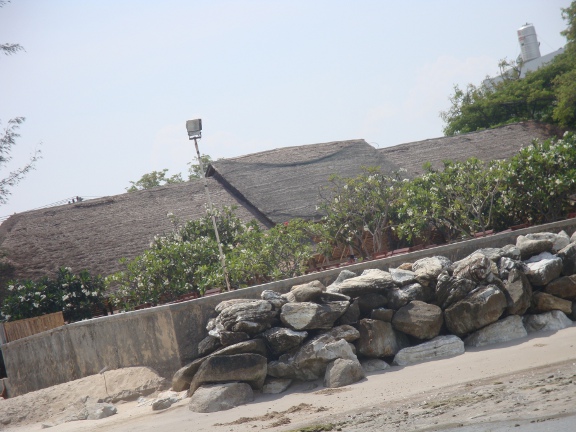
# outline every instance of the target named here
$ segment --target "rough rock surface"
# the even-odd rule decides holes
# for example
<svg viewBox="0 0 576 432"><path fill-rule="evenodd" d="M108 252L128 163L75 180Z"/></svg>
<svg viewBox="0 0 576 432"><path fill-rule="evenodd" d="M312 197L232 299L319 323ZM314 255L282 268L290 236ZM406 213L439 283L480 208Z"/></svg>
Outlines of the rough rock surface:
<svg viewBox="0 0 576 432"><path fill-rule="evenodd" d="M293 380L292 379L272 378L267 378L264 385L262 389L262 394L277 394L282 393L288 389L291 384Z"/></svg>
<svg viewBox="0 0 576 432"><path fill-rule="evenodd" d="M336 359L328 365L326 371L324 379L324 386L330 388L336 388L352 384L359 381L365 377L365 373L360 363L357 359Z"/></svg>
<svg viewBox="0 0 576 432"><path fill-rule="evenodd" d="M395 286L391 274L381 270L374 270L363 275L347 279L334 286L330 286L328 291L340 293L352 297L358 297L366 294L375 293L385 294L386 290Z"/></svg>
<svg viewBox="0 0 576 432"><path fill-rule="evenodd" d="M564 248L559 251L557 255L563 262L562 273L564 276L568 276L572 275L576 273L576 241L574 241L568 245Z"/></svg>
<svg viewBox="0 0 576 432"><path fill-rule="evenodd" d="M402 286L410 284L416 282L416 273L410 270L396 269L390 269L389 271L395 284Z"/></svg>
<svg viewBox="0 0 576 432"><path fill-rule="evenodd" d="M379 308L377 309L372 310L370 317L372 319L378 320L391 323L395 311L393 309L383 308Z"/></svg>
<svg viewBox="0 0 576 432"><path fill-rule="evenodd" d="M575 301L576 299L576 275L572 275L559 278L553 281L546 286L543 290L547 293L563 299Z"/></svg>
<svg viewBox="0 0 576 432"><path fill-rule="evenodd" d="M290 292L283 295L288 302L310 302L318 300L322 294L325 290L325 287L318 281L314 281L306 284L301 285L297 285L291 288Z"/></svg>
<svg viewBox="0 0 576 432"><path fill-rule="evenodd" d="M521 338L527 336L527 332L523 324L522 317L517 315L511 315L505 318L487 326L473 333L464 340L464 344L467 346L478 347L505 342Z"/></svg>
<svg viewBox="0 0 576 432"><path fill-rule="evenodd" d="M245 404L254 400L254 394L252 389L247 383L226 383L222 384L205 385L199 388L190 399L189 408L192 412L208 413L226 410Z"/></svg>
<svg viewBox="0 0 576 432"><path fill-rule="evenodd" d="M543 252L550 252L553 246L553 242L549 240L545 239L535 240L531 240L523 236L519 236L516 241L516 246L520 251L521 257L523 260L535 255L537 255Z"/></svg>
<svg viewBox="0 0 576 432"><path fill-rule="evenodd" d="M516 269L512 269L509 273L507 279L503 285L502 290L506 296L508 305L506 311L509 315L523 315L530 306L532 295L532 287L528 279L525 274Z"/></svg>
<svg viewBox="0 0 576 432"><path fill-rule="evenodd" d="M532 305L531 312L536 313L540 313L552 311L557 310L561 311L568 315L572 313L572 302L568 300L565 300L547 293L541 292L535 292L532 297Z"/></svg>
<svg viewBox="0 0 576 432"><path fill-rule="evenodd" d="M528 268L527 276L532 285L539 286L544 286L553 280L559 277L562 271L563 266L562 259L547 252L543 252L534 256L523 262Z"/></svg>
<svg viewBox="0 0 576 432"><path fill-rule="evenodd" d="M367 319L362 319L359 323L360 338L356 343L356 347L359 353L364 356L373 358L393 356L402 348L404 347L405 343L397 334L390 323L377 320Z"/></svg>
<svg viewBox="0 0 576 432"><path fill-rule="evenodd" d="M394 315L392 320L392 324L395 329L422 340L432 339L439 335L443 322L443 314L441 308L437 306L416 300L411 302L407 305L399 309Z"/></svg>
<svg viewBox="0 0 576 432"><path fill-rule="evenodd" d="M487 280L492 273L492 263L483 253L473 253L462 260L455 263L454 264L453 276L457 278L464 278L479 283Z"/></svg>
<svg viewBox="0 0 576 432"><path fill-rule="evenodd" d="M364 371L368 373L371 372L381 371L390 368L390 365L383 360L382 359L372 358L374 359L369 359L361 360L361 364Z"/></svg>
<svg viewBox="0 0 576 432"><path fill-rule="evenodd" d="M280 319L283 324L295 330L324 329L328 329L332 327L337 319L345 313L349 305L349 302L332 302L325 304L320 304L309 302L302 302L300 303L287 303L281 308Z"/></svg>
<svg viewBox="0 0 576 432"><path fill-rule="evenodd" d="M465 298L470 292L476 288L477 284L471 280L463 278L450 276L447 272L444 272L438 276L438 282L436 288L436 302L442 309L446 309L453 304Z"/></svg>
<svg viewBox="0 0 576 432"><path fill-rule="evenodd" d="M300 331L300 332L285 328L280 327L276 327L263 332L262 336L265 340L270 350L270 352L273 356L277 356L297 347L305 340L308 335L308 333L304 331Z"/></svg>
<svg viewBox="0 0 576 432"><path fill-rule="evenodd" d="M533 315L524 315L524 325L528 333L532 333L538 331L555 331L572 326L573 322L561 311L556 310L554 311Z"/></svg>
<svg viewBox="0 0 576 432"><path fill-rule="evenodd" d="M409 365L425 361L428 361L443 357L450 357L463 354L465 350L463 341L459 337L452 335L447 336L439 336L431 340L418 345L402 349L398 352L394 358L393 364L401 366Z"/></svg>

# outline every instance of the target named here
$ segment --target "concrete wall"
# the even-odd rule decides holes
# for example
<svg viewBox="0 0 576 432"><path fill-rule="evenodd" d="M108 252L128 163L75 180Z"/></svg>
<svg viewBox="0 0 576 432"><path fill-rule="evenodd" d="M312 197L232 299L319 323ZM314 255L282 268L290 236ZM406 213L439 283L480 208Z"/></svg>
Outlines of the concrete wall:
<svg viewBox="0 0 576 432"><path fill-rule="evenodd" d="M214 308L221 301L234 298L258 298L263 290L270 289L280 292L287 292L294 285L320 279L326 286L337 277L342 268L338 268L199 299L74 323L9 343L1 346L8 376L10 396L14 396L98 373L104 367L111 369L133 366L149 366L166 378L170 378L175 371L198 356L197 345L206 335L205 327L208 320L215 315ZM344 267L358 274L369 268L387 269L428 256L442 255L456 261L481 248L502 246L513 243L518 235L534 232L557 232L564 230L571 234L576 230L576 218L550 224L437 247L383 259L358 263Z"/></svg>

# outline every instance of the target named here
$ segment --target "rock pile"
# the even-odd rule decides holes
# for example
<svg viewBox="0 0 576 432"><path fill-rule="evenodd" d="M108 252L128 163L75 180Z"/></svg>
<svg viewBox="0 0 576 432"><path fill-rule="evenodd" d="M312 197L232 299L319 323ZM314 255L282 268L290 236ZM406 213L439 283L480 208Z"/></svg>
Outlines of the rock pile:
<svg viewBox="0 0 576 432"><path fill-rule="evenodd" d="M325 387L341 387L364 379L366 371L384 370L390 363L403 366L436 358L462 354L467 346L480 346L517 339L537 330L557 330L571 325L576 316L576 233L570 238L565 232L532 234L518 237L515 245L480 250L457 262L438 256L423 259L386 271L375 269L365 270L360 276L344 269L334 283L326 287L317 281L293 287L286 295L264 290L260 300L237 299L224 301L216 307L217 316L207 324L208 336L198 345L201 357L177 371L172 382L173 391L188 390L191 411L206 412L224 410L254 400L254 390L266 393L279 393L286 390L294 380L324 380Z"/></svg>

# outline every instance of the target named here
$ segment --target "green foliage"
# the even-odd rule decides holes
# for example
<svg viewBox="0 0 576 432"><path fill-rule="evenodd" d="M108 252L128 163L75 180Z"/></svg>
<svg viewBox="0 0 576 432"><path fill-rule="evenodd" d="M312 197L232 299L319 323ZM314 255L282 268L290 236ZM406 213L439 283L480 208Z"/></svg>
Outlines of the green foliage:
<svg viewBox="0 0 576 432"><path fill-rule="evenodd" d="M104 280L99 276L91 276L85 269L78 274L73 274L69 268L59 268L55 279L46 277L36 281L29 280L15 281L10 282L7 289L8 293L2 305L1 312L4 319L8 321L34 317L56 312L63 311L64 317L68 322L77 321L92 317L92 308L97 308L104 312Z"/></svg>
<svg viewBox="0 0 576 432"><path fill-rule="evenodd" d="M205 174L204 170L213 162L211 156L207 155L201 155L201 164L199 160L198 162L198 157L194 157L195 162L197 163L191 162L188 163L189 167L189 180L197 178L203 178Z"/></svg>
<svg viewBox="0 0 576 432"><path fill-rule="evenodd" d="M108 278L108 284L117 290L114 296L116 304L123 309L131 309L143 303L157 304L174 300L180 295L193 292L203 295L208 288L223 288L225 284L210 213L208 211L204 217L181 224L173 218L174 228L170 233L155 237L150 246L145 252L129 262L125 260L126 269ZM286 225L279 225L264 233L255 221L246 224L235 215L233 209L227 207L222 210L215 210L218 230L225 257L231 285L236 289L283 277L290 277L305 273L308 261L313 253L306 222L293 221Z"/></svg>
<svg viewBox="0 0 576 432"><path fill-rule="evenodd" d="M567 37L566 53L557 56L548 64L535 71L528 72L524 78L519 79L519 71L522 65L511 62L501 61L499 65L501 69L501 81L496 83L488 81L478 86L470 84L464 90L455 85L454 93L450 98L451 108L439 114L445 123L444 132L446 136L476 131L518 121L533 120L556 124L568 128L576 127L576 11L576 2L572 2L571 6L562 11L563 17L567 22L568 27L562 34Z"/></svg>
<svg viewBox="0 0 576 432"><path fill-rule="evenodd" d="M319 207L326 215L322 219L324 230L322 237L324 243L328 242L331 245L343 245L350 248L357 254L364 257L369 256L372 252L365 243L366 235L370 234L373 240L373 252L379 252L385 249L387 242L386 235L389 231L394 214L394 209L400 196L402 180L399 173L385 174L377 167L363 168L363 173L356 178L343 178L334 174L330 179L330 184L327 189L327 195L322 201Z"/></svg>
<svg viewBox="0 0 576 432"><path fill-rule="evenodd" d="M184 181L180 173L167 177L168 168L161 171L153 171L150 173L144 174L139 180L135 182L131 181L132 187L126 188L127 192L132 192L170 184L180 183Z"/></svg>
<svg viewBox="0 0 576 432"><path fill-rule="evenodd" d="M0 178L0 205L7 202L8 197L11 193L10 189L21 181L30 171L34 169L37 160L41 158L40 150L36 150L25 165L10 172L4 178ZM0 137L0 170L12 159L11 154L12 149L16 142L16 138L20 136L16 131L25 120L25 117L17 117L8 121L7 126Z"/></svg>

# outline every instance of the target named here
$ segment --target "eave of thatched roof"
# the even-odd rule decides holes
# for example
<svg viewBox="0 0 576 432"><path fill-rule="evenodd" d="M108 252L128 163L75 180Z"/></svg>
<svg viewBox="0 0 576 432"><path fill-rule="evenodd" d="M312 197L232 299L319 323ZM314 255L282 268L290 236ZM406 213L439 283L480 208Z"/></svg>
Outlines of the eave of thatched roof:
<svg viewBox="0 0 576 432"><path fill-rule="evenodd" d="M70 266L75 272L85 268L96 274L108 275L120 269L119 260L124 257L131 259L144 251L154 236L171 230L172 225L166 214L172 213L182 221L200 218L205 214L206 199L203 179L194 181L155 188L55 207L15 214L0 225L0 249L15 267L17 278L35 278L50 274L61 266ZM263 223L262 217L247 208L216 181L208 179L211 199L215 207L237 206L237 216L246 221L256 219Z"/></svg>
<svg viewBox="0 0 576 432"><path fill-rule="evenodd" d="M295 218L313 219L321 216L317 209L321 190L328 185L329 175L336 174L345 177L353 177L361 173L361 167L379 166L385 171L390 172L399 168L362 139L282 148L214 162L208 170L208 175L212 176L236 195L244 198L263 214L276 224Z"/></svg>
<svg viewBox="0 0 576 432"><path fill-rule="evenodd" d="M482 131L469 133L453 136L430 139L393 146L379 149L379 153L402 168L406 169L409 176L414 177L423 174L423 163L430 162L434 168L439 169L443 167L442 160L463 161L471 157L487 161L498 159L506 159L512 157L522 148L530 144L535 139L543 140L561 135L562 131L548 125L535 122L520 122Z"/></svg>

